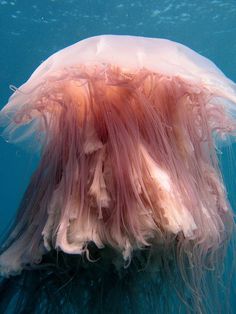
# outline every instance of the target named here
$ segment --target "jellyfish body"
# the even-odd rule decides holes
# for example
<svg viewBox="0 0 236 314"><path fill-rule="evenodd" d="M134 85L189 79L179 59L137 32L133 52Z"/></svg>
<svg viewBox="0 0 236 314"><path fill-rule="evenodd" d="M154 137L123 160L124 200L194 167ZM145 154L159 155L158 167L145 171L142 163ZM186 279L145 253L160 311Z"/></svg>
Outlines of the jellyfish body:
<svg viewBox="0 0 236 314"><path fill-rule="evenodd" d="M151 250L153 255L161 253L162 259L169 258L172 251L181 276L193 289L200 286L205 266L214 267L228 243L234 226L233 216L219 169L215 148L217 142L235 134L234 108L236 101L236 86L213 63L185 46L168 40L137 37L104 35L83 40L54 54L41 64L25 84L15 91L1 112L1 119L7 125L3 135L13 142L23 142L30 139L40 149L41 159L22 201L18 215L0 257L0 269L3 276L21 273L24 268L38 264L44 255L51 250L61 251L67 254L76 254L90 256L89 246L91 242L101 251L108 247L115 253L102 257L118 268L127 267L140 251ZM189 276L184 268L186 261L192 270ZM150 264L150 268L161 267L161 261Z"/></svg>

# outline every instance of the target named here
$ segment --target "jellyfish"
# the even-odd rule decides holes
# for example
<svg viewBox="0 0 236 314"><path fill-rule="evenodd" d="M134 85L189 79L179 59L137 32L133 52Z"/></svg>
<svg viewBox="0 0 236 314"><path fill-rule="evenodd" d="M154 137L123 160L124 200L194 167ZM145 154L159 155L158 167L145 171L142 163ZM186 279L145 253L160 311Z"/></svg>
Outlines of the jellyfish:
<svg viewBox="0 0 236 314"><path fill-rule="evenodd" d="M5 128L2 134L7 140L36 150L40 156L40 160L23 197L15 219L2 246L0 258L0 271L6 287L1 291L16 295L17 283L26 290L19 304L29 311L43 312L46 307L50 313L72 313L72 305L83 313L143 313L145 309L150 313L173 313L178 311L177 299L180 311L197 313L214 312L217 297L210 299L210 293L215 289L218 297L219 278L226 253L234 235L234 220L219 166L217 151L220 144L235 136L236 123L235 119L236 85L222 73L213 62L181 44L165 39L112 35L102 35L83 40L52 55L37 68L26 83L17 88L0 114L1 123Z"/></svg>

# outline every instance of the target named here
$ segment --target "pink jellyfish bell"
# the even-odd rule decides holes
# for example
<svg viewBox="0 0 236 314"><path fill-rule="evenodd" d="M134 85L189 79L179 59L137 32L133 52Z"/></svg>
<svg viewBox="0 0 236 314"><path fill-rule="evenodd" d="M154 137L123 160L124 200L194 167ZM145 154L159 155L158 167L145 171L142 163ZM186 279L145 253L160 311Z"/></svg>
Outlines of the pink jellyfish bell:
<svg viewBox="0 0 236 314"><path fill-rule="evenodd" d="M236 87L213 63L185 46L168 40L126 36L103 35L83 40L54 54L40 65L25 84L15 91L1 112L1 117L7 126L4 132L9 141L19 142L29 140L41 149L41 161L32 178L24 197L14 224L3 247L0 259L0 271L3 276L19 275L22 271L46 267L45 259L53 252L73 260L73 268L81 258L87 271L91 265L106 265L105 269L112 267L118 274L132 271L137 263L139 271L150 274L152 278L164 274L163 279L182 301L184 307L202 312L206 304L206 279L209 273L215 273L229 243L234 225L233 214L226 197L226 193L219 169L215 147L218 141L224 141L228 135L235 136L236 123L235 119ZM78 286L81 281L78 274Z"/></svg>

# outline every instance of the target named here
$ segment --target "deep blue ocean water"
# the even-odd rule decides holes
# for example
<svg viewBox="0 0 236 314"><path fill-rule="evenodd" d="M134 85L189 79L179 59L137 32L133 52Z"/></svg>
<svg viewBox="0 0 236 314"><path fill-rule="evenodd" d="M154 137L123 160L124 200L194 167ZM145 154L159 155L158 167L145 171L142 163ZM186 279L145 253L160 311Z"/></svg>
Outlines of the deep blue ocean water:
<svg viewBox="0 0 236 314"><path fill-rule="evenodd" d="M0 0L0 106L3 107L12 92L9 88L10 83L19 87L43 60L53 53L84 38L100 34L124 34L166 38L183 43L214 61L229 78L236 81L236 0L125 0ZM14 214L20 199L26 187L36 163L34 155L0 139L0 235L4 231ZM236 152L236 146L232 145L231 149L223 147L220 154L221 163L229 198L234 209L236 210L235 176L236 170L235 160Z"/></svg>

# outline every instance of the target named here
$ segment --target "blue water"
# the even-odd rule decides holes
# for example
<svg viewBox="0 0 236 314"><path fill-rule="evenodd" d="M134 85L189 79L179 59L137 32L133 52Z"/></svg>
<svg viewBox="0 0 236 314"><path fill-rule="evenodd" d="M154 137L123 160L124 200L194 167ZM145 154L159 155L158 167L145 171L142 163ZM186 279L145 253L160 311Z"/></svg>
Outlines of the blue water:
<svg viewBox="0 0 236 314"><path fill-rule="evenodd" d="M236 0L214 0L172 0L131 0L127 1L115 0L0 0L0 106L3 107L12 92L9 88L10 83L17 86L22 84L39 64L50 55L60 49L84 38L100 34L125 34L167 38L176 41L181 42L214 61L230 79L236 81ZM8 225L14 213L36 163L35 158L32 153L26 152L20 148L0 140L0 235ZM220 157L226 185L228 189L228 195L232 205L236 209L235 179L236 167L234 162L236 154L236 147L232 146L231 150L222 147Z"/></svg>

